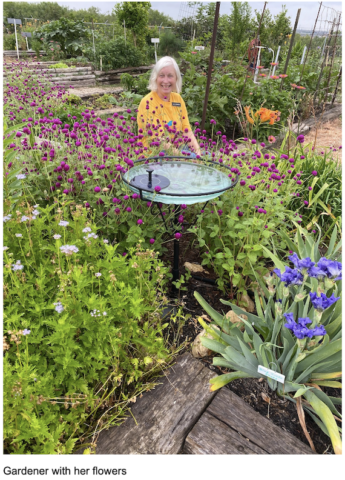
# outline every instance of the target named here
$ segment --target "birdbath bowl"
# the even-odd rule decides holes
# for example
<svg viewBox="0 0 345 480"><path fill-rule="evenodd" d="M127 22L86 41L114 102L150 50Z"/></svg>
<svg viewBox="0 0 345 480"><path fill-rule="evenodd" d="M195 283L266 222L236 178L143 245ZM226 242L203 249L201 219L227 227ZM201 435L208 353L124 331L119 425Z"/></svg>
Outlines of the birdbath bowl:
<svg viewBox="0 0 345 480"><path fill-rule="evenodd" d="M175 157L153 157L135 161L134 166L122 175L122 179L132 191L140 195L141 200L155 202L161 212L159 204L172 204L179 207L175 207L175 225L181 210L179 205L191 205L196 203L205 202L204 208L209 201L220 196L237 184L239 176L231 173L230 167L221 163L203 159L190 161L185 157ZM179 241L175 237L174 246L173 282L179 279ZM156 186L161 189L155 190ZM164 222L164 217L161 213Z"/></svg>

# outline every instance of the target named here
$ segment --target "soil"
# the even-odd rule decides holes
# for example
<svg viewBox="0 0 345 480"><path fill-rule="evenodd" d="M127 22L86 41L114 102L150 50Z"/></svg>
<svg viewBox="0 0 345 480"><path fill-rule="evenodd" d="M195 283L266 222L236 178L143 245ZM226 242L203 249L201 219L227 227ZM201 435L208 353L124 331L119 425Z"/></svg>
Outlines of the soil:
<svg viewBox="0 0 345 480"><path fill-rule="evenodd" d="M305 444L309 445L299 421L295 404L291 401L280 397L268 387L267 382L256 379L239 379L232 382L225 387L234 392L259 413L267 418L279 427L295 436ZM187 318L180 331L177 321L169 332L169 341L179 345L186 344L180 352L181 354L188 349L195 338L203 329L196 318L206 314L194 297L194 291L199 292L208 303L217 311L224 314L231 308L221 303L221 299L231 301L228 295L222 292L214 285L191 278L188 283L188 289L181 292L179 296L170 288L168 296L171 300L170 304L182 306L184 314ZM318 454L333 454L333 449L329 437L323 433L307 413L305 413L306 426ZM179 262L180 274L184 275L186 271L183 263L187 262L201 264L200 250L192 246L192 234L184 234L180 240L180 258ZM212 365L213 355L200 359L205 366L219 374L228 372ZM173 258L173 241L167 244L168 251L163 254L162 258L166 264L172 264ZM208 273L197 273L199 277L216 280L216 274L210 269L206 269ZM325 392L332 396L340 397L341 393L335 389L322 388ZM267 401L267 396L271 400L269 405Z"/></svg>
<svg viewBox="0 0 345 480"><path fill-rule="evenodd" d="M329 148L336 149L336 152L332 152L332 156L333 160L342 163L342 149L338 149L342 144L342 121L341 117L340 117L322 124L318 127L313 127L305 136L305 144L314 143L315 139L315 135L317 132L316 141L316 151L319 153L323 152L327 152L331 149Z"/></svg>

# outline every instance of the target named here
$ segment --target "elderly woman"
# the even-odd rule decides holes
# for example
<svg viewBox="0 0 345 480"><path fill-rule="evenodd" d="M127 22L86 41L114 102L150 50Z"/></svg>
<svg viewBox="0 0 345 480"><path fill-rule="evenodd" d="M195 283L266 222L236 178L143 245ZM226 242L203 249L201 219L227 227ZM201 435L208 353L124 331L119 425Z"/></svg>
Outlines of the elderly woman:
<svg viewBox="0 0 345 480"><path fill-rule="evenodd" d="M168 135L176 148L189 150L183 146L187 143L190 150L195 153L190 155L194 157L201 154L199 145L191 129L185 104L182 98L179 94L182 88L182 79L179 68L175 60L171 57L165 56L160 59L154 67L151 74L148 88L152 91L142 99L140 104L137 117L138 127L144 134L143 143L147 148L158 137L164 136Z"/></svg>

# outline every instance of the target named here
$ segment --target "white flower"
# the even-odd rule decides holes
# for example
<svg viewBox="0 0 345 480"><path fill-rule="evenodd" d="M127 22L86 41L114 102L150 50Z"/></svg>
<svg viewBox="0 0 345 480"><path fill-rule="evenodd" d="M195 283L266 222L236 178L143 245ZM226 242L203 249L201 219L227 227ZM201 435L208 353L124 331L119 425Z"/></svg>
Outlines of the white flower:
<svg viewBox="0 0 345 480"><path fill-rule="evenodd" d="M56 234L52 237L56 240L57 240L61 238L61 235L57 234Z"/></svg>
<svg viewBox="0 0 345 480"><path fill-rule="evenodd" d="M56 306L55 309L58 313L62 313L64 310L64 308L62 304L60 303L62 302L58 302L53 304Z"/></svg>
<svg viewBox="0 0 345 480"><path fill-rule="evenodd" d="M3 216L3 220L5 223L11 219L12 215L10 214L8 215L4 217Z"/></svg>
<svg viewBox="0 0 345 480"><path fill-rule="evenodd" d="M70 224L69 223L69 222L61 220L58 225L61 226L65 227Z"/></svg>
<svg viewBox="0 0 345 480"><path fill-rule="evenodd" d="M103 239L103 243L106 244L110 243L109 242L109 240L105 239Z"/></svg>
<svg viewBox="0 0 345 480"><path fill-rule="evenodd" d="M35 209L36 210L33 210L32 214L34 215L38 215L41 213L39 211Z"/></svg>
<svg viewBox="0 0 345 480"><path fill-rule="evenodd" d="M89 227L87 227L83 229L82 232L87 233L87 232L91 232L91 228Z"/></svg>
<svg viewBox="0 0 345 480"><path fill-rule="evenodd" d="M98 237L97 235L93 233L89 233L88 235L83 237L86 241L87 240L90 238L92 238L97 239Z"/></svg>
<svg viewBox="0 0 345 480"><path fill-rule="evenodd" d="M3 246L3 251L5 251L9 249L9 247L5 246Z"/></svg>
<svg viewBox="0 0 345 480"><path fill-rule="evenodd" d="M96 277L100 277L102 274L98 272L99 273L95 273L95 275Z"/></svg>
<svg viewBox="0 0 345 480"><path fill-rule="evenodd" d="M30 218L24 215L24 216L21 217L21 222L26 222L24 221L30 220Z"/></svg>
<svg viewBox="0 0 345 480"><path fill-rule="evenodd" d="M15 236L19 238L20 237L22 237L22 234L18 233L16 233Z"/></svg>
<svg viewBox="0 0 345 480"><path fill-rule="evenodd" d="M79 250L76 246L72 245L63 245L65 246L61 246L60 249L62 252L69 256L73 254L73 253L77 253Z"/></svg>
<svg viewBox="0 0 345 480"><path fill-rule="evenodd" d="M35 207L33 208L38 208L39 206L39 204L37 204L33 206Z"/></svg>
<svg viewBox="0 0 345 480"><path fill-rule="evenodd" d="M103 312L103 316L106 316L107 314L107 312Z"/></svg>
<svg viewBox="0 0 345 480"><path fill-rule="evenodd" d="M17 260L15 265L12 265L12 271L22 270L24 267L25 266L21 265L21 261L19 260Z"/></svg>
<svg viewBox="0 0 345 480"><path fill-rule="evenodd" d="M26 178L26 175L24 174L20 174L16 175L16 178L19 180L21 180Z"/></svg>

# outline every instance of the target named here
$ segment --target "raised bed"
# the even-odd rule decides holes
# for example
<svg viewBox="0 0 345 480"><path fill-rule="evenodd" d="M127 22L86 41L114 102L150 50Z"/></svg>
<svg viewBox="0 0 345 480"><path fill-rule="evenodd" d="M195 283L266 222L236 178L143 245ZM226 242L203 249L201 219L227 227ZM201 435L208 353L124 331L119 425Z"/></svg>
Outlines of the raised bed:
<svg viewBox="0 0 345 480"><path fill-rule="evenodd" d="M153 68L153 64L149 66L129 67L115 70L103 71L95 71L96 79L98 83L103 84L113 84L120 83L120 78L122 73L129 73L134 76L138 76L140 74L150 70Z"/></svg>

